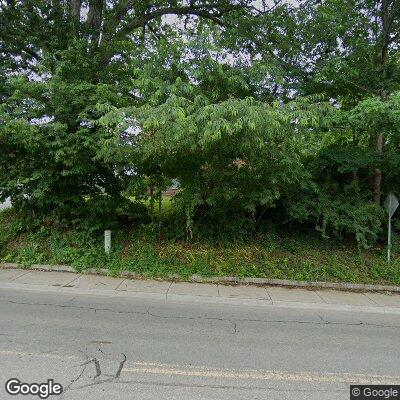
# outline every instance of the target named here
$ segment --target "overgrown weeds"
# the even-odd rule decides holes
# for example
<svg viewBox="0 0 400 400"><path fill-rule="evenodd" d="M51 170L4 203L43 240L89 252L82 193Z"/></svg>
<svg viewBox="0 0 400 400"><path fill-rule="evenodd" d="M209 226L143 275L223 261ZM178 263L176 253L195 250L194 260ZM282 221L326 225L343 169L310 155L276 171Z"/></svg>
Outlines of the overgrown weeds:
<svg viewBox="0 0 400 400"><path fill-rule="evenodd" d="M232 230L225 236L210 229L210 236L206 236L207 226L197 226L198 231L204 230L198 239L189 241L182 236L174 221L160 220L150 224L121 228L113 232L113 250L108 256L104 253L102 231L92 232L39 227L35 228L25 226L11 210L0 213L0 262L16 262L26 266L38 263L71 265L79 271L89 268L107 268L110 275L116 275L124 269L145 277L165 278L172 273L186 279L194 274L207 277L218 276L257 277L311 281L336 281L389 284L400 285L400 258L396 255L390 267L386 264L384 247L377 247L367 250L361 249L354 244L324 239L310 229L286 228L275 226L271 223L269 227L263 226L251 235L241 236L239 240L231 241Z"/></svg>

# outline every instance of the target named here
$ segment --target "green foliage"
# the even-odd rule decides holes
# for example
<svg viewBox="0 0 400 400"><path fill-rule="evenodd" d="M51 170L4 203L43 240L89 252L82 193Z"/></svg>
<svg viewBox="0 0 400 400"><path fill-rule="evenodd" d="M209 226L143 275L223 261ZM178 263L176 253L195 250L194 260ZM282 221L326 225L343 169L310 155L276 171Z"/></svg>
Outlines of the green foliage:
<svg viewBox="0 0 400 400"><path fill-rule="evenodd" d="M196 95L196 88L190 85L186 85L178 80L170 89L171 93L166 102L157 107L143 107L139 109L124 109L124 118L129 111L138 122L140 148L143 159L143 167L145 171L158 171L170 178L179 178L181 192L174 200L186 217L188 231L192 230L191 221L198 210L205 212L212 209L217 215L226 216L232 213L242 212L254 215L258 207L273 207L283 192L293 188L307 187L308 173L302 162L302 146L310 128L317 125L322 116L329 112L329 106L322 103L313 103L313 99L308 99L283 105L278 103L270 105L250 99L241 100L231 99L215 104L202 95ZM114 112L102 118L101 123L107 125L114 120Z"/></svg>
<svg viewBox="0 0 400 400"><path fill-rule="evenodd" d="M41 228L28 234L18 234L8 238L0 252L0 261L18 262L26 266L36 263L73 265L78 271L84 271L89 268L100 269L107 268L109 275L117 275L123 270L129 271L143 277L164 278L172 275L182 279L189 279L193 274L207 277L220 276L257 277L314 281L339 281L386 284L400 284L400 269L398 254L389 267L385 262L384 255L376 248L367 250L358 249L350 242L344 245L334 240L325 241L310 231L303 229L300 234L297 230L281 229L276 228L270 233L245 238L241 243L223 242L216 243L212 240L203 240L189 243L178 238L166 238L165 232L168 227L162 229L160 238L157 224L152 231L150 223L130 231L113 231L113 249L109 255L104 254L101 234L72 231L58 231L53 229Z"/></svg>
<svg viewBox="0 0 400 400"><path fill-rule="evenodd" d="M369 202L363 204L361 199L333 199L321 196L315 206L315 216L317 220L317 227L321 232L324 238L328 238L330 233L339 238L345 236L354 237L360 246L367 248L376 242L382 230L383 212L376 204Z"/></svg>
<svg viewBox="0 0 400 400"><path fill-rule="evenodd" d="M0 229L0 245L6 245L14 234L26 233L31 244L13 255L23 263L42 259L47 250L33 242L40 239L30 233L38 229L74 229L96 235L105 228L124 229L146 225L140 228L155 240L189 239L220 243L240 243L281 226L313 226L326 238L355 239L359 247L370 247L383 238L383 212L373 197L372 177L378 171L383 176L377 187L384 197L389 192L400 193L400 73L398 50L400 30L399 7L396 1L339 0L262 3L248 0L182 1L100 2L73 2L81 8L77 11L69 2L22 1L0 4L0 202L10 196L17 218ZM99 264L119 264L113 259L96 258L99 244L80 254L80 245L53 245L57 258L84 268L93 257ZM157 204L173 179L179 182L180 190L173 200L173 217L158 218ZM130 267L145 271L147 263L163 270L165 264L150 249ZM211 272L210 262L201 259ZM172 14L175 19L162 17Z"/></svg>
<svg viewBox="0 0 400 400"><path fill-rule="evenodd" d="M22 219L17 216L14 210L12 208L0 211L0 251L2 251L4 246L6 245L8 241L13 239L18 236L25 231L26 227Z"/></svg>

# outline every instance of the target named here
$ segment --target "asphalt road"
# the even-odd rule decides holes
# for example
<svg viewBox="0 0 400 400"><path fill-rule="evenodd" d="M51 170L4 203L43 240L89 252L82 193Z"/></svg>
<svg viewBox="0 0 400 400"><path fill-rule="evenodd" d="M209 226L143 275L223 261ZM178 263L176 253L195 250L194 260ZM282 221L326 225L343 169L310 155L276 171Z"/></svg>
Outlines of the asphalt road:
<svg viewBox="0 0 400 400"><path fill-rule="evenodd" d="M108 399L266 399L270 400L293 399L349 399L349 383L400 383L400 316L311 310L292 310L255 307L181 303L177 304L131 298L118 298L87 295L74 295L1 289L0 297L0 399L34 398L27 396L10 396L5 392L4 383L13 376L24 382L43 382L50 378L64 385L64 394L49 399Z"/></svg>

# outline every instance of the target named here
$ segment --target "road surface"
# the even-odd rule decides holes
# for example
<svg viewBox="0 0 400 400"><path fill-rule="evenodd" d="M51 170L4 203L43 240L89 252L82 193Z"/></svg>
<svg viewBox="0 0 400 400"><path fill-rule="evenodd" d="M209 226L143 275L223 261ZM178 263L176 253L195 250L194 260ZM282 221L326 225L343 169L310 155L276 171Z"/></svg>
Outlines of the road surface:
<svg viewBox="0 0 400 400"><path fill-rule="evenodd" d="M34 397L8 395L5 391L5 382L14 376L24 382L44 382L50 378L63 385L64 393L49 399L89 400L116 399L239 399L297 399L326 400L349 399L349 383L395 383L400 381L400 316L380 314L240 306L187 303L168 303L156 300L44 292L32 292L21 289L0 289L0 399L26 399Z"/></svg>

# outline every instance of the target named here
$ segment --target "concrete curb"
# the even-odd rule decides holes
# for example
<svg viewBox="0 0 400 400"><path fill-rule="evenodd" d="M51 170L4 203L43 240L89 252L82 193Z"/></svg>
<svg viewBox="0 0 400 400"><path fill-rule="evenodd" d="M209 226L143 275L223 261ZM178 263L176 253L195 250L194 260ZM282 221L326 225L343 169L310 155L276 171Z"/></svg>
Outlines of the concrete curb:
<svg viewBox="0 0 400 400"><path fill-rule="evenodd" d="M226 276L224 277L204 277L197 275L192 275L189 279L185 280L177 274L169 274L167 280L174 281L185 281L197 283L236 284L243 284L261 286L278 286L290 288L300 288L309 289L313 288L331 289L345 291L395 292L400 294L400 286L379 285L365 284L330 282L306 281L299 281L279 279L253 278L242 278ZM71 266L65 265L56 265L34 264L26 269L31 270L62 272L79 272ZM102 275L109 275L109 269L98 269L90 268L82 271L83 274ZM119 277L135 279L147 279L141 275L128 271L122 271L119 275ZM8 269L25 268L21 265L16 263L2 263L0 268Z"/></svg>

